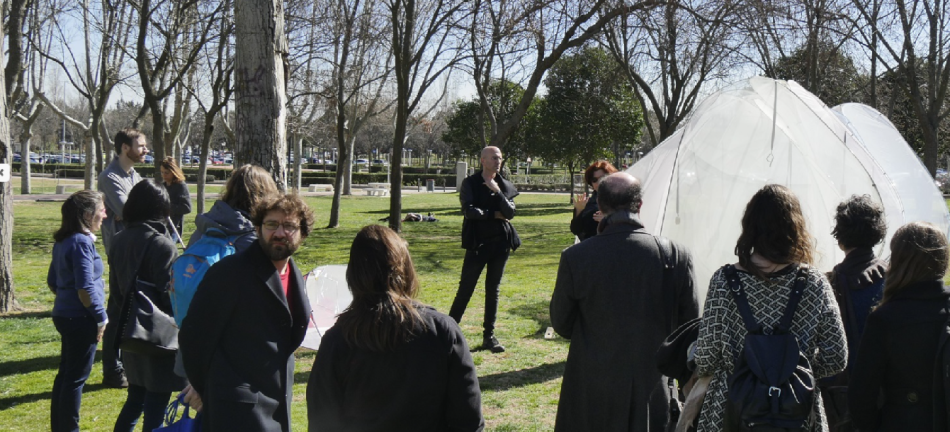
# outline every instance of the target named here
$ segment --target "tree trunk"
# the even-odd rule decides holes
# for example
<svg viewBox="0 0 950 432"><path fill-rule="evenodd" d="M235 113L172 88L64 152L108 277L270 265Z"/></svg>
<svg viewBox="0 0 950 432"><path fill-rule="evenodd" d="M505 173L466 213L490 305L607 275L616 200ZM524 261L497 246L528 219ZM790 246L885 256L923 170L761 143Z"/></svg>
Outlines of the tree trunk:
<svg viewBox="0 0 950 432"><path fill-rule="evenodd" d="M234 158L237 166L248 163L258 164L271 173L278 186L283 190L287 188L286 159L286 83L284 57L287 52L287 42L284 35L284 14L282 0L261 1L239 0L235 4L236 48L235 65L235 103L236 117L235 125L236 141Z"/></svg>
<svg viewBox="0 0 950 432"><path fill-rule="evenodd" d="M15 286L13 277L12 250L13 215L13 198L11 182L2 182L0 186L0 312L6 312L18 308L15 296ZM0 97L0 162L7 163L12 159L12 148L10 144L10 134L7 104L7 94L3 93ZM4 78L0 75L0 88L5 88ZM0 34L3 34L4 23L0 19ZM3 40L0 38L0 52L3 52ZM30 163L26 154L26 163Z"/></svg>
<svg viewBox="0 0 950 432"><path fill-rule="evenodd" d="M30 136L28 130L24 130L23 134L21 134L21 163L20 167L21 185L21 195L28 195L32 193L31 188L31 174L30 151Z"/></svg>
<svg viewBox="0 0 950 432"><path fill-rule="evenodd" d="M294 175L295 175L294 182L294 190L299 193L302 187L302 171L303 163L302 165L303 158L302 153L303 141L302 137L294 136L294 142L295 146L294 151L295 156L294 159L294 168L295 166Z"/></svg>
<svg viewBox="0 0 950 432"><path fill-rule="evenodd" d="M204 214L204 210L206 186L207 168L207 160L210 148L210 144L213 132L213 120L208 120L206 115L205 125L200 148L199 168L196 182L197 186L197 200L196 215ZM236 167L238 165L232 164Z"/></svg>
<svg viewBox="0 0 950 432"><path fill-rule="evenodd" d="M92 140L92 134L90 130L86 129L83 134L82 139L86 157L84 180L84 189L95 190L96 183L95 156L94 148Z"/></svg>

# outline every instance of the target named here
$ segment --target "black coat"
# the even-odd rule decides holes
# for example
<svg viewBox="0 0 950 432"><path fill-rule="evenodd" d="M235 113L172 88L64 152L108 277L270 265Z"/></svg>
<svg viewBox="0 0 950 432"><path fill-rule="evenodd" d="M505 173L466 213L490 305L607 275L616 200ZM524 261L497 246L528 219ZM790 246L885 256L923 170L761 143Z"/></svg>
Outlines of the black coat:
<svg viewBox="0 0 950 432"><path fill-rule="evenodd" d="M848 392L850 410L854 423L862 432L883 431L934 431L934 415L946 418L946 407L941 407L935 412L933 395L935 362L939 340L947 319L946 305L950 291L938 281L916 283L904 288L870 314L852 370Z"/></svg>
<svg viewBox="0 0 950 432"><path fill-rule="evenodd" d="M593 219L594 214L600 210L597 201L597 193L595 190L590 196L584 208L573 217L570 226L571 232L577 236L581 241L597 235L598 222Z"/></svg>
<svg viewBox="0 0 950 432"><path fill-rule="evenodd" d="M655 237L646 233L637 219L630 219L630 223L611 224L596 236L567 248L561 255L556 284L550 305L551 322L556 332L571 341L560 394L555 431L635 431L640 432L664 430L669 404L667 387L656 366L655 353L670 332L673 307L677 308L677 322L674 328L698 316L699 310L690 255L685 248L673 244L674 265L672 286L676 289L677 305L672 305L663 290L664 280L663 264Z"/></svg>
<svg viewBox="0 0 950 432"><path fill-rule="evenodd" d="M511 182L505 179L500 174L495 176L501 193L494 193L486 186L480 170L463 180L459 195L460 201L464 218L462 229L462 248L469 250L476 250L480 244L501 241L507 242L511 250L516 250L521 244L520 237L509 220L515 216L515 206L513 199L520 194ZM495 219L495 211L499 211L507 220Z"/></svg>
<svg viewBox="0 0 950 432"><path fill-rule="evenodd" d="M276 268L256 241L247 251L224 258L207 271L195 294L179 335L179 340L183 363L189 380L201 397L204 405L203 430L212 432L244 430L263 431L289 431L294 365L294 352L300 345L305 335L311 310L301 273L291 258L290 265L290 287L291 297L289 307Z"/></svg>
<svg viewBox="0 0 950 432"><path fill-rule="evenodd" d="M110 294L118 304L124 304L135 278L154 284L161 294L159 307L169 313L173 312L166 289L170 276L169 271L172 263L178 255L176 246L166 234L166 227L163 221L132 223L113 237L108 258L110 269L110 286L119 288ZM149 356L123 351L123 364L130 384L142 386L153 392L172 392L182 390L187 383L185 379L174 374L174 356Z"/></svg>
<svg viewBox="0 0 950 432"><path fill-rule="evenodd" d="M481 431L484 426L481 410L480 390L474 364L464 337L457 323L449 317L421 304L418 309L427 325L426 330L418 330L413 340L398 347L391 352L376 352L350 347L345 341L339 326L332 327L323 338L307 384L307 399L309 426L311 432L376 431L382 432L397 431L430 432L457 431Z"/></svg>

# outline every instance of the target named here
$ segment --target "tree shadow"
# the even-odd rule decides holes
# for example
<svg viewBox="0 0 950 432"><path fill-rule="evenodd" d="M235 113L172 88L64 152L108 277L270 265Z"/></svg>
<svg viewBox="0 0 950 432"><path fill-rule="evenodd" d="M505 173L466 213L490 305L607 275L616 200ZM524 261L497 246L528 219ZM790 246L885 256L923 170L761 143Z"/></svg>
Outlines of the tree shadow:
<svg viewBox="0 0 950 432"><path fill-rule="evenodd" d="M49 384L50 391L3 398L0 398L0 411L19 405L46 400L50 400L52 396L52 383ZM96 384L87 384L83 387L83 394L87 393L109 389L109 388L100 383Z"/></svg>
<svg viewBox="0 0 950 432"><path fill-rule="evenodd" d="M56 356L50 356L13 361L5 361L0 364L0 377L4 377L14 375L26 374L39 371L48 370L54 370L59 368L60 356Z"/></svg>
<svg viewBox="0 0 950 432"><path fill-rule="evenodd" d="M563 376L566 360L555 363L545 364L530 368L493 374L479 377L479 386L482 391L503 391L522 386L550 381Z"/></svg>
<svg viewBox="0 0 950 432"><path fill-rule="evenodd" d="M6 314L0 316L0 318L7 319L28 319L51 318L52 310L46 310L44 311L13 312Z"/></svg>

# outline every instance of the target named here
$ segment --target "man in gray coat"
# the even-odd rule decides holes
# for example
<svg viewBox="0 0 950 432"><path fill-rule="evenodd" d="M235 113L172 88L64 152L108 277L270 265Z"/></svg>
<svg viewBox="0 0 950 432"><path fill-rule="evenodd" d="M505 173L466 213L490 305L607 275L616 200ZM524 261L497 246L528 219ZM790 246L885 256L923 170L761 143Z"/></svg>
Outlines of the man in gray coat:
<svg viewBox="0 0 950 432"><path fill-rule="evenodd" d="M552 324L557 333L572 341L563 378L555 426L555 431L663 431L667 421L669 398L666 381L657 370L655 353L671 330L698 316L699 310L690 255L686 249L646 232L638 219L642 193L639 180L625 173L614 173L602 180L599 189L599 205L605 216L598 228L598 235L568 248L562 253L550 309ZM672 269L664 272L664 258L660 243L666 244ZM667 287L674 292L663 292Z"/></svg>

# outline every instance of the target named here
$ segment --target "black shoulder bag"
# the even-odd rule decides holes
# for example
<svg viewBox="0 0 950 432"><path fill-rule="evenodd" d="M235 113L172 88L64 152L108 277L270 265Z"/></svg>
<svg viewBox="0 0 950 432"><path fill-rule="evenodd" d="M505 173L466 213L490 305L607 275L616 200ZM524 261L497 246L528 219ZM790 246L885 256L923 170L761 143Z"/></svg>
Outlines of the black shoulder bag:
<svg viewBox="0 0 950 432"><path fill-rule="evenodd" d="M140 262L120 315L120 328L116 335L117 340L115 346L124 351L151 356L174 356L178 349L178 328L171 314L160 308L162 294L154 284L140 280L138 276L142 263ZM143 262L147 257L154 238L150 238L143 254Z"/></svg>
<svg viewBox="0 0 950 432"><path fill-rule="evenodd" d="M730 265L725 267L725 274L739 313L748 332L743 349L737 358L734 371L727 379L728 390L725 405L724 432L787 432L807 430L812 413L816 383L808 360L801 352L796 337L790 331L791 323L804 291L807 269L804 265L799 269L785 310L778 324L771 334L766 334L761 324L756 321L734 266Z"/></svg>
<svg viewBox="0 0 950 432"><path fill-rule="evenodd" d="M670 305L670 327L669 332L672 333L676 330L676 326L678 315L678 307L676 291L676 286L672 283L674 263L672 247L668 239L658 236L654 236L663 266L663 278L662 287L666 304ZM668 432L674 431L682 413L682 408L679 400L677 387L673 377L667 377L667 383L669 394L669 406L667 426L665 430Z"/></svg>

